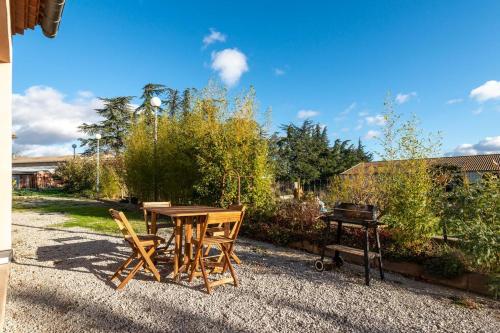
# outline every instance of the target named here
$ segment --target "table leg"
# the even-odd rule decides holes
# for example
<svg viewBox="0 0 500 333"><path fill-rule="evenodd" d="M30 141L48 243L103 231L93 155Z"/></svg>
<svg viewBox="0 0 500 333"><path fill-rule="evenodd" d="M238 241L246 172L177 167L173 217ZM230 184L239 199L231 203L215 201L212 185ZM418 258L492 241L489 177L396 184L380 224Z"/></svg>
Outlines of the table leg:
<svg viewBox="0 0 500 333"><path fill-rule="evenodd" d="M156 236L157 230L157 215L155 211L151 212L151 234L155 234Z"/></svg>
<svg viewBox="0 0 500 333"><path fill-rule="evenodd" d="M185 242L185 251L184 264L188 266L189 268L189 264L192 259L192 228L193 218L189 216L186 220Z"/></svg>
<svg viewBox="0 0 500 333"><path fill-rule="evenodd" d="M179 280L179 262L181 257L182 227L182 222L181 218L176 217L175 220L175 240L174 257L173 278L175 280Z"/></svg>

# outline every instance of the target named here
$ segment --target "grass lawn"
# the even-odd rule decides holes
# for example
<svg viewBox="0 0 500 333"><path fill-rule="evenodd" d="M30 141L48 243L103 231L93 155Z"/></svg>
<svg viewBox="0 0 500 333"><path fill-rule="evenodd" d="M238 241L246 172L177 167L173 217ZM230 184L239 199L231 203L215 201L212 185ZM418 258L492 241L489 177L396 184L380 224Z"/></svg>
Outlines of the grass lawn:
<svg viewBox="0 0 500 333"><path fill-rule="evenodd" d="M50 189L37 190L31 189L17 189L13 190L13 196L16 197L22 196L23 197L78 197L74 195L65 192L61 189L52 188Z"/></svg>
<svg viewBox="0 0 500 333"><path fill-rule="evenodd" d="M78 227L86 228L99 233L114 234L121 234L116 224L111 218L108 211L111 208L124 210L123 208L117 205L115 206L94 200L77 198L68 198L53 196L46 197L38 195L18 197L14 195L13 200L13 210L32 210L44 213L60 213L64 214L69 218L66 222L59 224L54 224L53 227L63 227L67 228ZM145 233L145 227L142 212L138 210L125 210L123 211L131 223L136 233Z"/></svg>

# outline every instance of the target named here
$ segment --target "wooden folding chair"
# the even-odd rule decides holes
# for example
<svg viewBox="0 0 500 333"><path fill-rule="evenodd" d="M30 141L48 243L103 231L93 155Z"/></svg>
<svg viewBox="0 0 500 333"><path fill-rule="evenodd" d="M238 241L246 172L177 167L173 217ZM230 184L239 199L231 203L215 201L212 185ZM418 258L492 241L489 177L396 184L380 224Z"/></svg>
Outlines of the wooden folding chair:
<svg viewBox="0 0 500 333"><path fill-rule="evenodd" d="M148 234L157 234L158 229L165 228L171 228L171 232L169 238L166 243L166 248L170 247L173 241L175 235L173 223L165 222L160 222L156 221L156 230L152 230L152 222L150 218L150 214L148 214L147 208L166 208L171 207L171 201L165 202L143 202L142 206L146 228Z"/></svg>
<svg viewBox="0 0 500 333"><path fill-rule="evenodd" d="M156 223L156 230L152 230L152 222L150 218L150 214L148 214L148 208L166 208L171 207L171 203L172 202L169 201L165 202L144 202L143 201L142 206L146 228L148 234L156 234L159 228L167 228L172 227L172 224L167 222Z"/></svg>
<svg viewBox="0 0 500 333"><path fill-rule="evenodd" d="M231 261L232 259L230 254L233 250L235 241L239 231L239 227L235 227L231 228L231 224L241 225L243 212L233 211L225 211L227 212L210 213L201 225L200 232L197 239L193 237L192 242L195 246L195 257L191 264L189 280L191 282L197 272L198 266L200 266L201 271L207 291L210 295L212 287L227 283L232 283L238 287L238 281L233 267ZM229 269L232 278L224 278L209 283L206 266L222 267L222 273ZM217 246L222 251L223 259L221 263L209 260L219 258L219 255L213 256L209 256L205 255L203 249L210 246ZM224 235L212 235L207 233L207 229L215 226L224 228ZM234 228L235 232L231 232ZM215 271L211 268L211 272Z"/></svg>
<svg viewBox="0 0 500 333"><path fill-rule="evenodd" d="M141 268L145 268L151 272L156 280L160 282L160 275L154 263L153 264L158 247L166 241L163 238L156 235L137 235L123 213L112 209L109 210L112 217L117 224L124 237L125 241L131 246L133 253L127 258L110 279L111 281L120 276L120 274L136 259L139 261L117 287L117 289L122 289L136 274Z"/></svg>
<svg viewBox="0 0 500 333"><path fill-rule="evenodd" d="M231 230L231 234L238 233L244 218L246 207L245 205L237 204L232 204L227 208L231 210L236 210L242 212L241 217L239 223L234 223ZM219 236L224 235L225 230L221 225L214 227L209 227L207 230L207 234L214 236ZM234 260L236 264L240 265L242 260L235 254L234 249L229 253ZM213 246L208 246L205 252L205 255L208 256L212 247ZM224 256L222 252L221 252L217 262L221 262Z"/></svg>

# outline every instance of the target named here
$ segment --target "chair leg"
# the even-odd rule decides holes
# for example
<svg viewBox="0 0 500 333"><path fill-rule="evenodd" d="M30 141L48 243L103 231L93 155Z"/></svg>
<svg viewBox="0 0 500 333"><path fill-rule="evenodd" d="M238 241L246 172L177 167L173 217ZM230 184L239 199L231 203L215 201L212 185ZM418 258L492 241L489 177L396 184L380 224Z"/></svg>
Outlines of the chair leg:
<svg viewBox="0 0 500 333"><path fill-rule="evenodd" d="M191 265L191 271L189 277L189 282L192 282L193 278L197 268L199 259L200 259L202 250L203 250L202 247L198 248L197 246L196 250L195 257Z"/></svg>
<svg viewBox="0 0 500 333"><path fill-rule="evenodd" d="M156 267L152 261L151 258L155 253L156 247L152 247L148 252L147 250L146 257L141 259L144 261L145 261L146 266L151 272L154 276L157 281L160 281L161 279L160 275Z"/></svg>
<svg viewBox="0 0 500 333"><path fill-rule="evenodd" d="M203 256L199 257L199 261L203 277L205 285L207 289L207 293L209 294L211 293L211 289L210 284L208 278L207 271L206 273L205 265L203 261Z"/></svg>
<svg viewBox="0 0 500 333"><path fill-rule="evenodd" d="M231 275L233 279L234 286L237 287L238 285L238 280L236 274L232 265L230 261L230 256L226 247L224 246L222 246L222 250L224 254L226 261L227 267L229 268Z"/></svg>
<svg viewBox="0 0 500 333"><path fill-rule="evenodd" d="M212 247L212 245L208 245L205 251L204 255L207 256L210 254L210 251Z"/></svg>
<svg viewBox="0 0 500 333"><path fill-rule="evenodd" d="M136 256L137 255L135 252L131 254L116 271L112 277L110 278L110 282L111 281L118 277L123 270L127 268Z"/></svg>
<svg viewBox="0 0 500 333"><path fill-rule="evenodd" d="M166 249L168 249L168 248L171 244L175 236L175 232L172 232L172 233L169 238L167 242L166 243Z"/></svg>
<svg viewBox="0 0 500 333"><path fill-rule="evenodd" d="M235 251L232 251L230 255L232 259L233 259L236 264L241 265L241 261L239 257L233 252Z"/></svg>
<svg viewBox="0 0 500 333"><path fill-rule="evenodd" d="M118 286L117 288L118 290L123 288L135 275L143 266L144 265L144 261L142 258L137 265L134 268L127 276Z"/></svg>

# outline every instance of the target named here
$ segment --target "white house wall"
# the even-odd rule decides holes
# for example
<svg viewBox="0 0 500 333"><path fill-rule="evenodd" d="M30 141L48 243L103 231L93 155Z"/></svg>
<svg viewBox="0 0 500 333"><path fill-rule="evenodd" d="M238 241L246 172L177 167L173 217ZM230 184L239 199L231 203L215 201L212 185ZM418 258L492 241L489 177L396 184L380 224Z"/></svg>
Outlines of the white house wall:
<svg viewBox="0 0 500 333"><path fill-rule="evenodd" d="M8 0L0 0L0 332L2 329L4 317L9 271L10 265L9 261L11 245L11 213L12 191L11 161L12 157L11 151L12 142L11 107L12 85L12 67L11 63L12 53L11 47L10 12Z"/></svg>
<svg viewBox="0 0 500 333"><path fill-rule="evenodd" d="M11 62L0 62L0 250L11 250L11 216L12 186L12 175L11 171L12 159L12 120L11 113L12 79L12 66ZM11 55L11 41L9 12L7 0L0 0L0 19L3 19L0 23L0 31L2 34L0 37L2 47L8 46L9 55Z"/></svg>

